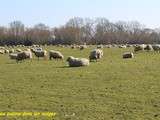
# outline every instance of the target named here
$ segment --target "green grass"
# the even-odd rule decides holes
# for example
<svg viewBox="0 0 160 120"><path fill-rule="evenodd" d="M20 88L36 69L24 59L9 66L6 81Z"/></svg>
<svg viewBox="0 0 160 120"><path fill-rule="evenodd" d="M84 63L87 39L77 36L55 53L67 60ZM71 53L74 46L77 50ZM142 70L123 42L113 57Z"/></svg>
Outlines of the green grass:
<svg viewBox="0 0 160 120"><path fill-rule="evenodd" d="M14 61L9 59L7 55L0 55L0 111L5 112L9 111L44 112L48 111L57 113L55 120L160 120L160 54L153 52L143 52L135 54L135 58L126 60L122 59L122 53L126 51L132 51L132 49L124 49L114 48L110 49L104 48L104 57L98 62L92 62L89 67L69 68L65 60L63 61L51 61L42 59L38 61L35 57L33 61L26 61L18 64ZM52 49L61 51L66 58L71 55L77 57L84 57L88 58L88 53L94 48L88 48L82 51L76 49L52 47L48 47L47 49ZM11 117L6 120L34 120L34 117ZM37 120L50 120L54 118L38 117ZM0 120L5 118L0 117ZM76 114L73 117L72 114Z"/></svg>

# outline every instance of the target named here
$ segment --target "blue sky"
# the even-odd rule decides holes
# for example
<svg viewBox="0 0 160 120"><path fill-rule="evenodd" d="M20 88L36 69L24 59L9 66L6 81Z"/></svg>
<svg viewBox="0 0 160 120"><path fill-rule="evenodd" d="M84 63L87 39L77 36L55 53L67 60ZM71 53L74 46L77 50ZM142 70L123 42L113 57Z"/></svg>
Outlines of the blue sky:
<svg viewBox="0 0 160 120"><path fill-rule="evenodd" d="M93 19L97 17L105 17L111 21L115 22L119 20L129 21L136 20L144 24L148 27L155 28L160 27L160 17L159 13L160 9L160 0L0 0L0 25L8 25L11 21L18 20L22 21L25 25L30 26L41 22L52 27L62 25L70 18L74 17L93 18Z"/></svg>

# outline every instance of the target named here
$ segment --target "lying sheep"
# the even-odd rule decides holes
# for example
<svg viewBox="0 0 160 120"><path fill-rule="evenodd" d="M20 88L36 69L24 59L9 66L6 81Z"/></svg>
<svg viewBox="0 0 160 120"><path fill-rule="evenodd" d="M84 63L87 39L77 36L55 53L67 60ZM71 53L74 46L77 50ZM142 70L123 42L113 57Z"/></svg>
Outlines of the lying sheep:
<svg viewBox="0 0 160 120"><path fill-rule="evenodd" d="M16 61L17 57L17 53L10 53L9 55L10 59L15 59Z"/></svg>
<svg viewBox="0 0 160 120"><path fill-rule="evenodd" d="M50 50L49 53L49 57L50 61L52 58L55 59L64 59L64 56L58 51Z"/></svg>
<svg viewBox="0 0 160 120"><path fill-rule="evenodd" d="M70 67L78 67L85 66L89 66L89 60L85 58L74 58L73 56L69 56L71 57L68 57L67 62L68 62Z"/></svg>
<svg viewBox="0 0 160 120"><path fill-rule="evenodd" d="M129 58L134 58L134 54L131 52L125 52L123 55L123 57L124 59Z"/></svg>
<svg viewBox="0 0 160 120"><path fill-rule="evenodd" d="M95 60L97 61L97 59L101 59L103 56L103 51L99 49L94 49L96 50L92 50L90 53L89 57L90 61Z"/></svg>
<svg viewBox="0 0 160 120"><path fill-rule="evenodd" d="M127 48L127 46L125 45L120 45L119 48Z"/></svg>

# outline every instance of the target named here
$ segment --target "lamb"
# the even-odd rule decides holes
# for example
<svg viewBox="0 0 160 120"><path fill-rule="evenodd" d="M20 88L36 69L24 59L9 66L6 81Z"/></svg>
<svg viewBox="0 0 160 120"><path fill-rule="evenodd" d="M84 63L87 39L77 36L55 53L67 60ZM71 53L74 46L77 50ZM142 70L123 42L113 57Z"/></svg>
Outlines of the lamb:
<svg viewBox="0 0 160 120"><path fill-rule="evenodd" d="M131 52L125 52L123 55L123 57L124 59L129 58L134 58L134 54Z"/></svg>
<svg viewBox="0 0 160 120"><path fill-rule="evenodd" d="M89 56L90 61L95 60L97 61L97 59L101 59L103 56L103 51L99 49L94 49L96 50L92 50Z"/></svg>
<svg viewBox="0 0 160 120"><path fill-rule="evenodd" d="M70 67L78 67L85 66L89 66L89 60L85 58L74 58L73 56L69 56L71 57L68 57L67 62L68 62Z"/></svg>
<svg viewBox="0 0 160 120"><path fill-rule="evenodd" d="M49 53L49 57L50 61L52 58L55 59L64 59L64 56L58 51L50 50Z"/></svg>

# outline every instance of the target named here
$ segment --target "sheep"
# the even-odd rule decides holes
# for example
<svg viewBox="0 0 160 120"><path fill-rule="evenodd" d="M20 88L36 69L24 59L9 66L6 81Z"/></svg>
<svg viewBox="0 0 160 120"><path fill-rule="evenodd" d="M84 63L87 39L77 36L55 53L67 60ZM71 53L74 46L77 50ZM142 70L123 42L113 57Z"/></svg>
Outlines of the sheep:
<svg viewBox="0 0 160 120"><path fill-rule="evenodd" d="M0 54L5 54L5 51L4 50L0 50Z"/></svg>
<svg viewBox="0 0 160 120"><path fill-rule="evenodd" d="M32 53L30 49L26 49L28 50L24 51L25 54L27 59L32 59L33 58Z"/></svg>
<svg viewBox="0 0 160 120"><path fill-rule="evenodd" d="M149 45L145 45L147 46L143 49L149 51L153 51L153 49L152 45L148 44Z"/></svg>
<svg viewBox="0 0 160 120"><path fill-rule="evenodd" d="M74 58L73 56L69 56L71 57L68 57L67 62L68 62L70 67L78 67L85 66L89 66L89 60L85 58Z"/></svg>
<svg viewBox="0 0 160 120"><path fill-rule="evenodd" d="M9 50L9 53L14 53L15 51L16 50L13 49Z"/></svg>
<svg viewBox="0 0 160 120"><path fill-rule="evenodd" d="M95 60L97 61L97 59L101 59L103 56L103 51L99 49L95 49L91 51L89 57L90 61Z"/></svg>
<svg viewBox="0 0 160 120"><path fill-rule="evenodd" d="M15 50L18 52L22 52L22 50L20 49Z"/></svg>
<svg viewBox="0 0 160 120"><path fill-rule="evenodd" d="M134 54L131 52L125 52L124 54L123 52L123 57L124 59L129 58L134 58Z"/></svg>
<svg viewBox="0 0 160 120"><path fill-rule="evenodd" d="M158 44L154 44L156 45L152 45L153 50L156 51L160 51L160 45Z"/></svg>
<svg viewBox="0 0 160 120"><path fill-rule="evenodd" d="M85 45L80 45L80 50L82 50L88 47Z"/></svg>
<svg viewBox="0 0 160 120"><path fill-rule="evenodd" d="M144 51L144 48L147 46L143 44L141 45L135 45L134 48L135 53L136 52L140 51Z"/></svg>
<svg viewBox="0 0 160 120"><path fill-rule="evenodd" d="M9 54L9 50L5 49L4 53L5 52L7 54Z"/></svg>
<svg viewBox="0 0 160 120"><path fill-rule="evenodd" d="M38 61L40 57L44 57L46 60L47 56L47 51L45 50L35 50L34 53L37 58L38 56Z"/></svg>
<svg viewBox="0 0 160 120"><path fill-rule="evenodd" d="M10 59L17 59L17 53L10 53L9 55Z"/></svg>
<svg viewBox="0 0 160 120"><path fill-rule="evenodd" d="M20 61L27 59L32 59L32 53L30 49L26 50L28 51L24 51L17 53L17 59L16 57L17 62Z"/></svg>
<svg viewBox="0 0 160 120"><path fill-rule="evenodd" d="M125 45L120 45L119 48L127 48L127 46Z"/></svg>
<svg viewBox="0 0 160 120"><path fill-rule="evenodd" d="M52 58L55 59L64 59L64 56L58 51L50 50L49 53L49 57L50 61Z"/></svg>
<svg viewBox="0 0 160 120"><path fill-rule="evenodd" d="M112 45L105 45L106 48L112 48Z"/></svg>
<svg viewBox="0 0 160 120"><path fill-rule="evenodd" d="M98 44L97 49L99 49L103 48L103 45L99 45Z"/></svg>

